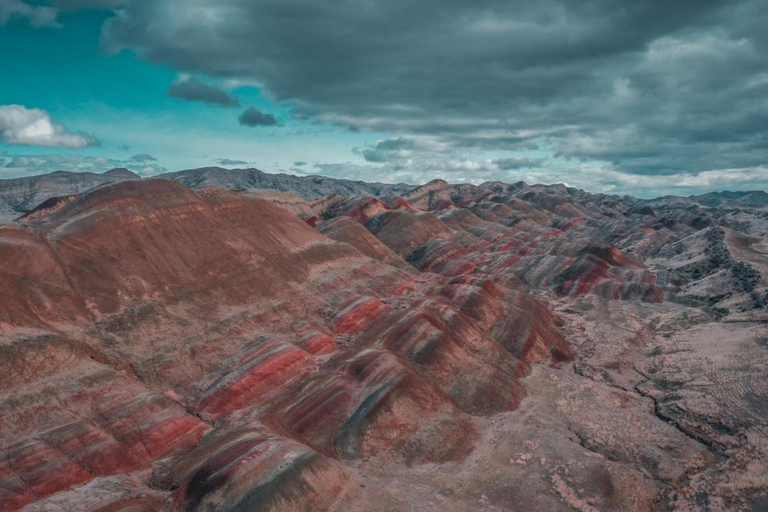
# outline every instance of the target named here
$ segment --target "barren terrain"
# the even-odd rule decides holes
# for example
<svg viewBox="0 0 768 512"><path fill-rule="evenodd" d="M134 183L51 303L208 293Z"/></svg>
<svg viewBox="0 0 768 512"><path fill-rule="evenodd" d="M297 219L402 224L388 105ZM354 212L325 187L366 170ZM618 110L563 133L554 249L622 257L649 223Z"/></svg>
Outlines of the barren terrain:
<svg viewBox="0 0 768 512"><path fill-rule="evenodd" d="M24 216L0 225L0 411L0 511L298 510L373 511L561 510L566 511L767 510L768 499L768 204L758 192L647 200L592 194L566 187L517 184L450 185L439 180L419 187L324 182L198 170L148 181L117 173L72 191L62 184L32 205L27 182L0 185L25 201L6 208Z"/></svg>

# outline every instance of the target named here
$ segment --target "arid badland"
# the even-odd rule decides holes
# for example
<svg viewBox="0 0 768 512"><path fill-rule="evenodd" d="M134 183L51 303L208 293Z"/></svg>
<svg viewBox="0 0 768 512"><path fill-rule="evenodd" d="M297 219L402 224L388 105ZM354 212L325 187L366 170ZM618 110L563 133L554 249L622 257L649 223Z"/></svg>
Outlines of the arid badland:
<svg viewBox="0 0 768 512"><path fill-rule="evenodd" d="M649 200L594 194L563 186L492 183L475 186L434 181L418 188L210 168L145 180L119 169L99 176L63 173L0 182L5 223L0 224L0 410L0 509L121 511L188 510L489 510L764 510L768 485L768 199L764 193L723 193Z"/></svg>

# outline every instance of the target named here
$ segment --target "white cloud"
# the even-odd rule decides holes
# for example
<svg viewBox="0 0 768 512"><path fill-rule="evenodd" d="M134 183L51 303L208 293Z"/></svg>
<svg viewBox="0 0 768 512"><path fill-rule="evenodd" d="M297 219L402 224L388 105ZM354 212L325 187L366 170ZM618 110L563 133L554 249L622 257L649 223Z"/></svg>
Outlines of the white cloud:
<svg viewBox="0 0 768 512"><path fill-rule="evenodd" d="M46 6L33 6L28 4L21 0L0 0L0 25L6 25L11 18L26 18L33 27L58 27L62 26L57 22L58 9Z"/></svg>
<svg viewBox="0 0 768 512"><path fill-rule="evenodd" d="M0 107L0 142L13 145L22 145L71 148L81 148L98 145L98 140L92 136L81 132L71 133L63 125L54 123L46 111L39 109L29 109L20 105L6 105Z"/></svg>

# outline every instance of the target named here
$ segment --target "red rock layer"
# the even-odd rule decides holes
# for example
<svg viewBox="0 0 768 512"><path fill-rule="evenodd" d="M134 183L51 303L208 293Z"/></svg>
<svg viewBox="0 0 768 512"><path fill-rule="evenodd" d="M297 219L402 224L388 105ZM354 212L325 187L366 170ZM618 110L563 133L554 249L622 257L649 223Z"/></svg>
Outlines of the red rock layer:
<svg viewBox="0 0 768 512"><path fill-rule="evenodd" d="M388 210L369 218L364 225L387 246L404 257L418 269L448 277L471 275L494 275L513 276L529 286L554 289L559 295L576 297L591 293L618 300L639 300L649 302L675 300L674 289L656 285L657 275L641 268L636 262L615 245L595 242L607 236L584 218L570 218L577 212L589 217L592 213L581 205L576 206L568 198L556 198L557 194L528 191L521 196L536 201L536 205L519 197L487 195L479 202L474 199L483 195L472 191L471 208L442 209L426 198L439 192L440 198L449 192L445 184L434 183L417 190L418 204L428 205L439 213L438 219L429 213L406 210ZM619 221L606 224L608 228L624 231L632 228ZM461 202L467 199L450 188L453 199ZM344 207L335 211L344 213ZM556 216L557 211L566 218Z"/></svg>
<svg viewBox="0 0 768 512"><path fill-rule="evenodd" d="M197 444L209 427L173 400L148 388L134 378L106 364L104 356L86 345L48 335L0 347L0 359L3 363L4 384L0 397L0 406L4 412L0 420L4 458L0 468L0 510L12 510L22 505L102 476L133 471L170 454L185 450Z"/></svg>
<svg viewBox="0 0 768 512"><path fill-rule="evenodd" d="M323 510L341 493L349 478L341 461L387 451L411 464L460 460L472 450L475 428L471 417L515 408L524 392L519 380L534 362L567 358L569 351L545 307L520 290L513 279L470 276L478 263L453 265L450 261L497 243L463 231L458 234L430 213L418 212L405 201L358 203L361 220L373 214L368 226L379 238L349 219L326 222L317 231L290 212L256 197L211 189L194 192L174 182L145 179L101 187L52 208L39 209L23 223L0 227L0 283L6 291L0 301L0 360L11 379L1 392L0 447L7 456L0 467L0 510L13 510L33 501L102 477L159 467L151 484L178 510L237 510L257 504L271 510ZM454 244L423 260L446 274L418 273L400 258L429 240L450 238ZM113 503L116 508L143 504L127 499Z"/></svg>
<svg viewBox="0 0 768 512"><path fill-rule="evenodd" d="M349 478L339 463L318 453L301 443L261 430L224 431L210 436L203 442L154 476L153 484L163 490L172 491L174 510L211 510L226 511L249 510L321 510L327 508L337 497Z"/></svg>

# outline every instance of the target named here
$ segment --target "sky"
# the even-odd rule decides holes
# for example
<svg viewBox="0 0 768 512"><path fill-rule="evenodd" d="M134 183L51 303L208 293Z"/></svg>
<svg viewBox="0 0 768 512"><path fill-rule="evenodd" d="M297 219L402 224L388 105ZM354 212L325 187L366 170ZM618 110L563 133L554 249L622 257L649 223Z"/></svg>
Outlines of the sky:
<svg viewBox="0 0 768 512"><path fill-rule="evenodd" d="M768 3L764 0L695 1L545 0L530 3L517 0L338 0L330 3L307 0L0 0L0 179L64 170L101 172L123 166L145 176L198 167L257 168L267 171L419 185L437 177L455 183L493 181L566 184L590 191L646 197L695 194L715 190L768 190Z"/></svg>

